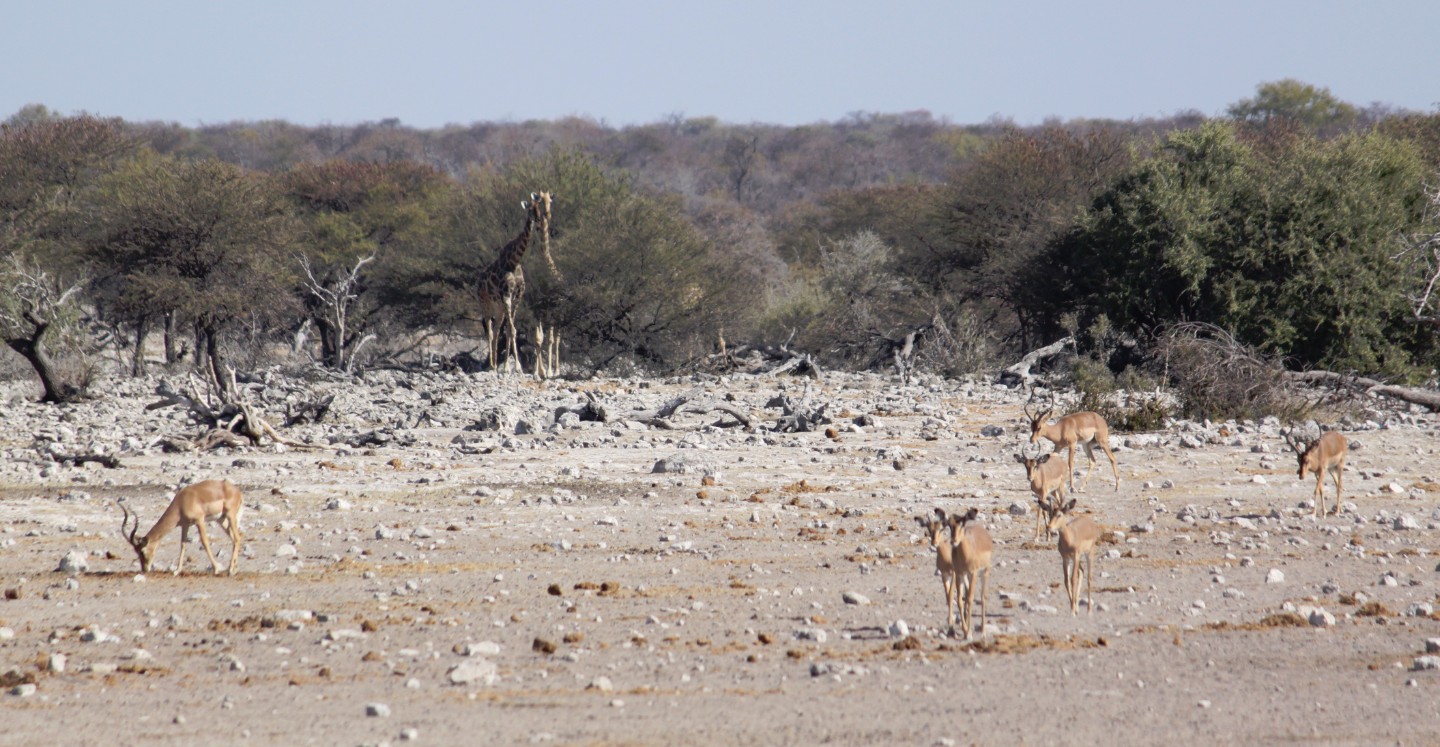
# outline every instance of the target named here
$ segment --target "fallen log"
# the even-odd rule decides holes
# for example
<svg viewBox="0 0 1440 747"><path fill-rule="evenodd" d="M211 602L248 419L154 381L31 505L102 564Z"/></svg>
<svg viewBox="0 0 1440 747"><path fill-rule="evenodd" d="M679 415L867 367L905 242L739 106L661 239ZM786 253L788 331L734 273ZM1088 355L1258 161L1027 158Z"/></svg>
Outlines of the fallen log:
<svg viewBox="0 0 1440 747"><path fill-rule="evenodd" d="M1440 392L1423 389L1393 385L1371 378L1341 374L1328 371L1307 371L1303 372L1290 372L1286 375L1293 380L1310 384L1325 384L1399 400L1424 407L1434 412L1440 411Z"/></svg>
<svg viewBox="0 0 1440 747"><path fill-rule="evenodd" d="M1068 336L1051 344L1032 351L1027 354L1018 362L1004 369L999 375L997 382L1011 388L1018 386L1026 388L1030 387L1035 377L1031 372L1031 368L1040 362L1063 352L1067 346L1073 345L1074 339Z"/></svg>
<svg viewBox="0 0 1440 747"><path fill-rule="evenodd" d="M100 464L108 469L116 469L122 466L118 458L110 455L94 454L78 454L74 455L52 454L52 458L59 463L77 466L92 462Z"/></svg>
<svg viewBox="0 0 1440 747"><path fill-rule="evenodd" d="M675 416L683 413L702 414L717 411L730 415L742 426L748 429L752 427L752 420L748 415L732 405L704 396L702 389L694 389L671 400L658 409L632 412L628 418L651 426L671 430L680 428L669 421ZM727 427L723 419L714 424L720 427Z"/></svg>

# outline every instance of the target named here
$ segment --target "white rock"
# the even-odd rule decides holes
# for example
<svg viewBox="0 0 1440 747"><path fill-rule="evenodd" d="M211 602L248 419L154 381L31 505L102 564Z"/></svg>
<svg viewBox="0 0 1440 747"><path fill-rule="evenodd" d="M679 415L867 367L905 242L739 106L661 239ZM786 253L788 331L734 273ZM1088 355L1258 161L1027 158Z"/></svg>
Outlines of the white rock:
<svg viewBox="0 0 1440 747"><path fill-rule="evenodd" d="M1392 527L1396 530L1416 530L1421 529L1420 523L1412 516L1405 514L1395 519Z"/></svg>
<svg viewBox="0 0 1440 747"><path fill-rule="evenodd" d="M33 683L16 684L10 691L11 694L20 697L29 697L34 695L37 690L37 685Z"/></svg>
<svg viewBox="0 0 1440 747"><path fill-rule="evenodd" d="M453 684L461 684L478 683L484 685L492 685L499 679L497 665L488 659L477 658L462 663L452 668L447 674L448 680Z"/></svg>
<svg viewBox="0 0 1440 747"><path fill-rule="evenodd" d="M904 638L910 636L910 630L905 620L901 619L891 623L888 629L890 636L898 638Z"/></svg>
<svg viewBox="0 0 1440 747"><path fill-rule="evenodd" d="M274 555L277 557L295 557L298 553L298 549L293 545L287 544L283 544L276 548Z"/></svg>
<svg viewBox="0 0 1440 747"><path fill-rule="evenodd" d="M387 704L381 703L370 703L365 706L366 716L373 717L388 718L391 714L391 709Z"/></svg>
<svg viewBox="0 0 1440 747"><path fill-rule="evenodd" d="M1280 569L1271 569L1267 574L1266 583L1283 583L1285 580L1285 575Z"/></svg>
<svg viewBox="0 0 1440 747"><path fill-rule="evenodd" d="M592 680L586 688L588 690L596 690L602 692L608 693L614 690L613 684L609 678L604 676L599 676Z"/></svg>
<svg viewBox="0 0 1440 747"><path fill-rule="evenodd" d="M1414 659L1412 670L1416 671L1427 670L1435 670L1440 669L1440 656L1422 656Z"/></svg>
<svg viewBox="0 0 1440 747"><path fill-rule="evenodd" d="M71 550L62 558L56 570L61 573L72 574L87 572L88 568L87 553L79 550Z"/></svg>
<svg viewBox="0 0 1440 747"><path fill-rule="evenodd" d="M466 643L462 645L460 651L461 655L469 657L474 656L491 656L498 655L501 650L500 644L491 641L486 641L477 643Z"/></svg>
<svg viewBox="0 0 1440 747"><path fill-rule="evenodd" d="M842 598L845 604L861 606L870 604L870 600L865 596L857 592L850 591L842 592Z"/></svg>

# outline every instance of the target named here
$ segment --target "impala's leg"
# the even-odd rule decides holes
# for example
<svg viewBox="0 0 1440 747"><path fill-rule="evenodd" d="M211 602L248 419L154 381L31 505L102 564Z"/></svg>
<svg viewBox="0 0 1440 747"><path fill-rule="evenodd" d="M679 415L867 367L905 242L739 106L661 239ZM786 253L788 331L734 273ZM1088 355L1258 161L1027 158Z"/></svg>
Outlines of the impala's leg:
<svg viewBox="0 0 1440 747"><path fill-rule="evenodd" d="M1071 581L1071 563L1070 559L1062 555L1061 561L1062 565L1062 578L1067 596L1067 600L1073 600Z"/></svg>
<svg viewBox="0 0 1440 747"><path fill-rule="evenodd" d="M196 524L202 546L205 551L207 556L212 564L212 573L219 576L220 570L208 539L208 533L205 526L205 519L203 518Z"/></svg>
<svg viewBox="0 0 1440 747"><path fill-rule="evenodd" d="M986 616L986 593L988 585L988 576L991 568L987 565L982 571L984 575L981 580L980 605L980 613L981 617L980 630L980 635L983 640L985 634Z"/></svg>
<svg viewBox="0 0 1440 747"><path fill-rule="evenodd" d="M972 633L973 617L972 615L975 583L978 575L978 571L970 571L967 574L963 615L964 635L966 639L970 638Z"/></svg>
<svg viewBox="0 0 1440 747"><path fill-rule="evenodd" d="M1343 463L1334 466L1334 475L1337 488L1335 503L1335 515L1339 514L1341 498L1341 493L1343 489Z"/></svg>
<svg viewBox="0 0 1440 747"><path fill-rule="evenodd" d="M188 542L188 526L182 525L180 535L180 554L173 574L178 576L181 572L184 563L186 547Z"/></svg>
<svg viewBox="0 0 1440 747"><path fill-rule="evenodd" d="M1069 492L1075 493L1074 478L1074 468L1075 444L1071 443L1068 447L1068 456L1067 460Z"/></svg>
<svg viewBox="0 0 1440 747"><path fill-rule="evenodd" d="M226 513L224 517L229 535L232 540L232 553L228 568L228 574L233 576L235 572L239 549L243 540L243 536L240 530L237 515Z"/></svg>
<svg viewBox="0 0 1440 747"><path fill-rule="evenodd" d="M1316 516L1322 517L1326 515L1323 485L1325 471L1322 469L1317 475L1317 482L1313 498L1315 502Z"/></svg>
<svg viewBox="0 0 1440 747"><path fill-rule="evenodd" d="M1094 455L1094 440L1084 442L1083 445L1087 458L1087 469L1082 483L1081 492L1085 491L1088 487L1088 482L1096 462Z"/></svg>
<svg viewBox="0 0 1440 747"><path fill-rule="evenodd" d="M1108 435L1103 442L1097 436L1097 443L1107 456L1112 465L1112 472L1115 482L1115 490L1118 491L1120 481L1118 474L1118 464L1108 443Z"/></svg>
<svg viewBox="0 0 1440 747"><path fill-rule="evenodd" d="M1092 573L1093 567L1093 548L1086 553L1086 567L1085 572L1087 603L1087 614L1093 614L1094 609L1093 596L1093 577Z"/></svg>
<svg viewBox="0 0 1440 747"><path fill-rule="evenodd" d="M942 572L941 577L945 596L947 612L947 625L953 628L955 621L955 612L957 597L955 586L956 582L953 574Z"/></svg>

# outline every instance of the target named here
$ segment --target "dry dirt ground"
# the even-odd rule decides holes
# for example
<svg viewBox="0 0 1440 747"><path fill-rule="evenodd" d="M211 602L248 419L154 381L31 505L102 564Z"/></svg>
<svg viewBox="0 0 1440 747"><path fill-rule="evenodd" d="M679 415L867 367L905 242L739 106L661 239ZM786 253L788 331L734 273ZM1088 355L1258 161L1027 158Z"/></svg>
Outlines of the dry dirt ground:
<svg viewBox="0 0 1440 747"><path fill-rule="evenodd" d="M312 384L339 394L329 425L287 428L286 435L331 446L164 453L158 436L199 432L176 407L146 412L150 383L117 385L99 402L54 409L9 396L0 478L0 745L137 744L1095 744L1434 744L1440 736L1440 671L1425 670L1427 639L1440 638L1437 617L1437 417L1374 406L1340 425L1359 446L1346 463L1344 513L1317 521L1274 424L1178 424L1158 434L1113 434L1122 482L1116 491L1107 465L1098 467L1079 503L1110 531L1095 563L1095 610L1070 615L1055 545L1033 543L1028 487L1018 463L1023 395L979 383L930 380L909 387L881 377L829 374L808 392L838 423L835 435L770 431L781 412L765 405L782 385L798 399L805 384L766 378L542 383L480 375ZM236 576L215 576L193 536L184 575L168 573L179 551L178 532L167 537L148 576L119 534L121 497L150 525L180 484L223 475L245 491L244 547ZM935 508L977 508L997 541L984 636L967 643L947 629L941 585L913 518ZM677 418L678 431L626 421L625 414L698 387L755 418L756 428L713 427L723 413ZM549 425L544 414L591 391L607 406L611 421ZM55 465L45 453L116 453L121 467ZM379 429L392 438L386 445L341 446L345 438ZM466 429L484 412L493 412L501 430ZM231 546L218 527L211 534L223 565ZM86 569L56 570L68 553ZM514 436L517 418L534 432Z"/></svg>

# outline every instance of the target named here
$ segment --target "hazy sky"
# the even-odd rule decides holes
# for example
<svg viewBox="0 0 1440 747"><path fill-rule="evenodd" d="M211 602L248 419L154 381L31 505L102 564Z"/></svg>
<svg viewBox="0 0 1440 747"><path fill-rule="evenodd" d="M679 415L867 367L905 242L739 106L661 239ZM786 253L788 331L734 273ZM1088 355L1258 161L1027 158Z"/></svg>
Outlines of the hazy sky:
<svg viewBox="0 0 1440 747"><path fill-rule="evenodd" d="M4 3L0 24L0 120L35 102L67 115L80 112L189 126L281 118L297 124L350 124L394 117L414 127L583 116L614 126L655 122L672 115L713 116L730 123L801 124L841 119L853 112L895 113L922 109L961 125L997 117L1032 125L1050 117L1130 119L1194 110L1214 116L1267 81L1297 77L1361 107L1377 102L1428 112L1440 105L1440 70L1435 59L1440 0L951 0L791 0L700 2L625 0L496 2L445 0L16 0Z"/></svg>

